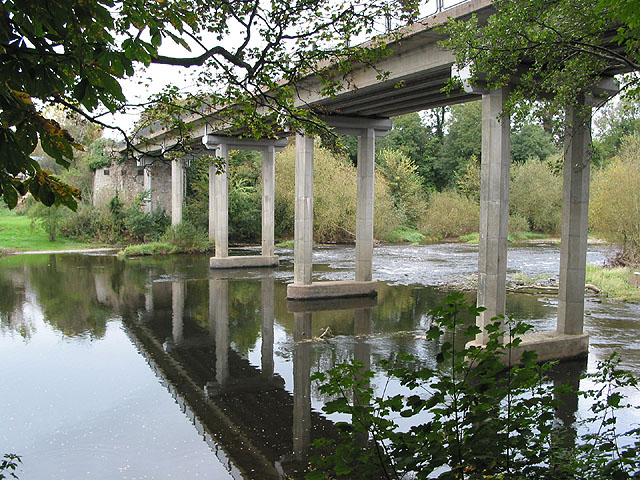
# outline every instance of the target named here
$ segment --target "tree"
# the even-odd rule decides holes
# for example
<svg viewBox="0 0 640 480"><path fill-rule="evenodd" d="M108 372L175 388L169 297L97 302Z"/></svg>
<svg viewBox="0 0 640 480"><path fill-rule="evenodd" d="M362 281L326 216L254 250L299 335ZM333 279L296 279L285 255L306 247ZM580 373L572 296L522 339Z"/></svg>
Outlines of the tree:
<svg viewBox="0 0 640 480"><path fill-rule="evenodd" d="M215 121L223 120L231 128L255 137L272 135L286 123L296 128L304 124L308 130L323 130L323 125L311 110L293 106L296 80L315 73L323 79L322 92L329 95L340 88L340 80L354 62L371 63L388 53L384 41L374 41L358 47L349 47L350 41L359 35L374 33L377 19L384 15L395 16L404 22L412 19L416 11L414 0L370 0L360 3L325 0L276 0L265 3L258 0L178 0L174 1L138 0L36 0L29 2L6 0L0 4L0 194L9 207L15 206L19 195L29 192L44 205L64 205L75 209L80 192L44 170L30 156L38 143L60 165L67 168L75 150L84 147L42 109L47 105L61 105L104 127L118 130L130 141L123 128L104 122L104 114L121 110L129 106L120 82L134 74L136 68L156 64L204 67L199 81L210 86L210 90L187 99L179 97L177 89L171 87L153 100L162 101L162 108L156 107L146 118L162 117L163 125L184 131L184 113L216 112ZM183 48L183 56L165 56L161 48L168 41ZM185 145L179 142L174 148L179 149Z"/></svg>
<svg viewBox="0 0 640 480"><path fill-rule="evenodd" d="M624 99L616 104L611 104L602 109L599 116L594 122L596 127L597 133L593 143L593 161L598 165L603 165L612 157L616 155L619 151L624 139L631 135L640 133L640 102Z"/></svg>
<svg viewBox="0 0 640 480"><path fill-rule="evenodd" d="M470 66L473 82L486 81L491 88L514 84L506 110L509 113L518 112L523 105L532 108L543 118L581 104L581 97L599 83L603 77L622 72L640 72L640 11L635 0L496 0L492 2L497 12L482 26L476 17L466 21L450 20L446 29L451 38L444 45L453 50L459 66ZM640 76L628 75L622 78L620 89L628 94L637 96L640 92Z"/></svg>

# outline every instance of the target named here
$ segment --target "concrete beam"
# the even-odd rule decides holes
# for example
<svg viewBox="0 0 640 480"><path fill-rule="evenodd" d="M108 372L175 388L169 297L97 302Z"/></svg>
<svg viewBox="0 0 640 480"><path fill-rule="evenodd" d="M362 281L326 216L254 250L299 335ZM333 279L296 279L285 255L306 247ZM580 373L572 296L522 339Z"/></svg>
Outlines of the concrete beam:
<svg viewBox="0 0 640 480"><path fill-rule="evenodd" d="M242 138L231 136L226 136L209 134L205 134L202 138L203 144L209 149L213 149L218 148L219 145L224 144L226 145L228 150L242 150L265 151L270 148L274 148L278 151L280 151L286 147L288 143L288 138L274 139L260 139Z"/></svg>
<svg viewBox="0 0 640 480"><path fill-rule="evenodd" d="M322 116L321 119L337 133L345 135L359 136L368 135L367 131L372 130L375 137L383 137L392 129L392 123L391 119L385 118L377 118L355 117L336 115L331 116Z"/></svg>

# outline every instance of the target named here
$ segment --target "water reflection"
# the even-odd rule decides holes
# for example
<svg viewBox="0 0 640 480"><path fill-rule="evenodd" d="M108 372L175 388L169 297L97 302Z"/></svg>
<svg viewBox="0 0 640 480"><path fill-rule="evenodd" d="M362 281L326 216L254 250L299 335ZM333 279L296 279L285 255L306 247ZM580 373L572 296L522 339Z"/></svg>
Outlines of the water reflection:
<svg viewBox="0 0 640 480"><path fill-rule="evenodd" d="M318 413L325 400L310 381L312 372L329 369L337 363L355 359L377 372L371 382L374 389L388 388L391 394L397 386L387 385L377 368L377 361L398 353L410 353L426 364L432 364L438 345L423 339L429 323L427 312L446 296L447 290L426 285L381 283L377 302L370 299L300 305L286 301L287 266L271 275L264 272L209 272L206 257L183 257L126 261L108 256L95 257L68 255L17 257L0 259L0 306L1 344L10 346L14 335L19 342L33 343L32 359L39 356L36 339L43 328L35 319L34 310L42 313L43 322L67 342L92 346L98 340L110 343L110 323L123 331L215 456L228 478L281 478L285 473L294 478L302 477L312 439L334 435L333 423ZM591 324L592 344L590 359L600 358L612 347L632 353L628 365L638 374L638 306L587 304L587 329ZM527 295L509 295L508 315L533 321L541 329L555 324L555 300ZM556 381L566 381L577 386L584 364L558 370ZM565 409L558 412L562 422L572 422L578 405L578 397L564 398ZM97 353L84 347L75 353L78 365ZM104 375L104 382L118 382L119 371ZM3 439L8 445L18 445L10 429ZM388 264L378 263L390 271L400 254L396 251ZM190 458L172 458L172 462L189 467ZM31 412L11 411L16 418L30 418ZM335 336L330 339L317 339L328 328ZM158 417L161 423L171 413L166 411ZM151 457L138 459L144 466ZM17 410L20 403L8 401ZM111 474L102 478L119 478Z"/></svg>

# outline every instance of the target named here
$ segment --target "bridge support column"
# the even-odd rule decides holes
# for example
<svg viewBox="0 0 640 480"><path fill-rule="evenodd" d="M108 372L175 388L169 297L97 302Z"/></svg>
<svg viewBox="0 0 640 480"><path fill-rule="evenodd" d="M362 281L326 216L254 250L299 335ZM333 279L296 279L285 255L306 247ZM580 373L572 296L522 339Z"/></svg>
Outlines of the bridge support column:
<svg viewBox="0 0 640 480"><path fill-rule="evenodd" d="M356 219L356 282L371 282L372 274L374 211L375 132L373 128L367 128L358 139L358 158L357 171L358 175L357 196Z"/></svg>
<svg viewBox="0 0 640 480"><path fill-rule="evenodd" d="M564 149L562 222L561 249L560 260L557 331L561 334L578 335L583 333L584 313L584 299L588 222L589 190L590 173L589 128L584 112L573 108L567 115L567 128L569 133L565 136Z"/></svg>
<svg viewBox="0 0 640 480"><path fill-rule="evenodd" d="M265 267L277 266L279 262L278 257L274 255L274 207L275 185L275 153L283 149L287 143L286 139L257 140L213 135L204 135L203 142L208 149L214 149L217 156L223 159L223 171L219 173L214 166L209 168L209 234L215 243L215 257L210 258L210 267L215 269L232 268ZM262 152L263 197L262 202L262 254L258 256L228 256L228 159L230 150L253 150Z"/></svg>
<svg viewBox="0 0 640 480"><path fill-rule="evenodd" d="M172 226L179 225L182 221L182 213L184 198L184 184L185 180L184 175L184 165L183 160L179 159L171 162L171 201L172 209L171 213L172 217Z"/></svg>
<svg viewBox="0 0 640 480"><path fill-rule="evenodd" d="M510 118L501 116L507 94L504 88L482 94L482 140L480 213L477 304L486 308L477 319L477 325L483 330L476 338L476 343L483 345L489 341L485 328L491 318L505 313L506 297L506 275L509 199L510 135Z"/></svg>
<svg viewBox="0 0 640 480"><path fill-rule="evenodd" d="M152 163L147 161L143 157L140 161L140 165L143 169L143 189L147 196L147 203L145 203L144 208L144 213L152 213L153 209L153 198L152 187L153 189L152 174L151 168Z"/></svg>
<svg viewBox="0 0 640 480"><path fill-rule="evenodd" d="M185 283L181 282L172 282L172 335L174 344L178 345L183 342L184 322Z"/></svg>
<svg viewBox="0 0 640 480"><path fill-rule="evenodd" d="M221 171L217 171L216 167L213 166L209 167L209 190L210 194L209 201L209 238L213 237L215 245L215 258L222 258L228 257L228 174L229 160L228 156L229 152L226 144L219 144L215 150L215 154L221 163Z"/></svg>
<svg viewBox="0 0 640 480"><path fill-rule="evenodd" d="M313 218L314 196L313 188L314 184L314 137L298 134L296 138L295 179L295 211L294 234L294 285L310 285L312 280Z"/></svg>
<svg viewBox="0 0 640 480"><path fill-rule="evenodd" d="M375 137L386 135L391 128L391 121L387 119L368 119L335 116L326 118L327 124L340 134L358 136L358 185L356 219L356 257L355 280L320 282L312 282L313 207L313 142L311 138L299 134L296 138L296 209L294 267L294 283L287 286L287 297L291 300L313 300L377 295L377 282L372 280L373 234L375 166Z"/></svg>
<svg viewBox="0 0 640 480"><path fill-rule="evenodd" d="M275 158L276 150L274 146L270 145L262 151L262 257L272 257L276 254L274 252L275 238Z"/></svg>

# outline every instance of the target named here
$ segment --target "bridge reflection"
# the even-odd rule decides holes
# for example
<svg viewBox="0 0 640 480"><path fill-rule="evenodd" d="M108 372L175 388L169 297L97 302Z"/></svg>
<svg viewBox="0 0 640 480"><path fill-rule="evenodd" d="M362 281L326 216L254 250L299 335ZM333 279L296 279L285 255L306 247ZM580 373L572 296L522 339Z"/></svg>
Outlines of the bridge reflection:
<svg viewBox="0 0 640 480"><path fill-rule="evenodd" d="M233 349L229 331L230 319L229 278L209 278L209 324L204 326L184 322L190 316L185 314L187 285L186 281L158 282L150 284L144 296L145 311L137 315L135 320L123 319L128 334L155 373L234 478L274 479L279 478L303 478L307 468L310 444L317 438L335 436L336 430L333 423L312 409L310 380L313 358L312 312L327 309L355 309L355 341L354 358L370 368L370 347L363 336L371 332L371 307L376 300L354 299L350 302L342 301L338 304L290 304L290 310L294 310L293 385L287 389L283 378L275 371L274 352L274 279L268 278L259 279L261 294L261 332L260 367L255 366ZM163 305L169 297L172 305ZM166 323L170 318L170 331Z"/></svg>

